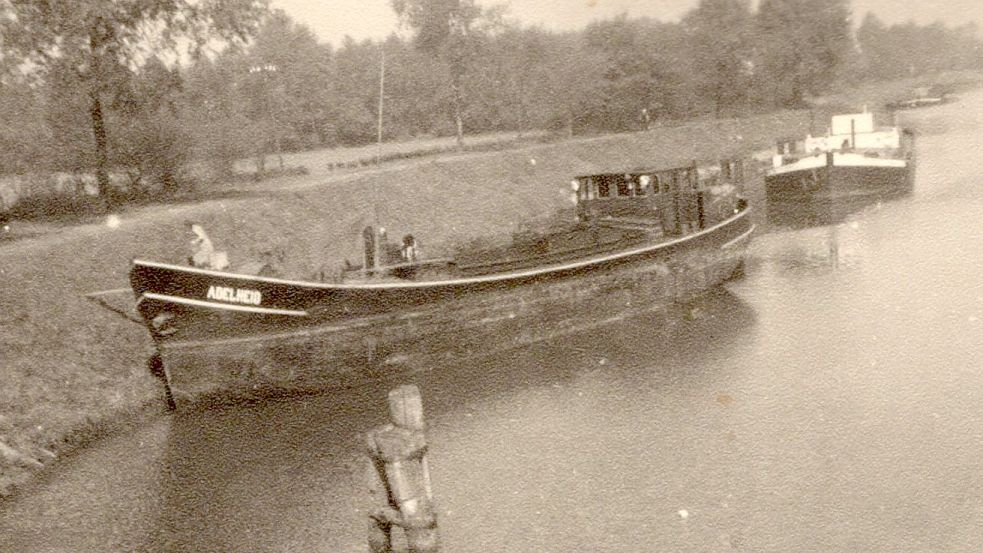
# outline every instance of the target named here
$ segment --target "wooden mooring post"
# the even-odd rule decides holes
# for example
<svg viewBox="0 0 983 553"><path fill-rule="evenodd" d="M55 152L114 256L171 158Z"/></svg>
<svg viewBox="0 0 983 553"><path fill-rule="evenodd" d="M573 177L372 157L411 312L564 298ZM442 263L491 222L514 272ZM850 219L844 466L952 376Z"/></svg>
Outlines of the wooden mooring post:
<svg viewBox="0 0 983 553"><path fill-rule="evenodd" d="M387 397L391 422L368 432L366 438L369 456L366 473L368 493L372 502L369 512L368 529L369 550L373 553L389 553L393 551L393 527L403 528L408 550L412 553L434 553L438 551L437 525L427 455L427 446L421 394L415 385L403 385L391 391Z"/></svg>

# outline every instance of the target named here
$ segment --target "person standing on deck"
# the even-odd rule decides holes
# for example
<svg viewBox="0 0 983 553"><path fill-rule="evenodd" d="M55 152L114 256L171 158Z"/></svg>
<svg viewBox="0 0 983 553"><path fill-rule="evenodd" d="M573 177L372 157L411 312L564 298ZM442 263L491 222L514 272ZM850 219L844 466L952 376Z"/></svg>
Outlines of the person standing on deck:
<svg viewBox="0 0 983 553"><path fill-rule="evenodd" d="M401 255L403 262L417 262L419 254L417 241L412 234L408 234L403 237L403 242L401 250Z"/></svg>
<svg viewBox="0 0 983 553"><path fill-rule="evenodd" d="M217 270L223 270L229 267L227 254L224 252L216 252L210 239L205 232L202 226L191 222L190 229L196 235L191 241L193 253L189 260L190 265L196 267Z"/></svg>

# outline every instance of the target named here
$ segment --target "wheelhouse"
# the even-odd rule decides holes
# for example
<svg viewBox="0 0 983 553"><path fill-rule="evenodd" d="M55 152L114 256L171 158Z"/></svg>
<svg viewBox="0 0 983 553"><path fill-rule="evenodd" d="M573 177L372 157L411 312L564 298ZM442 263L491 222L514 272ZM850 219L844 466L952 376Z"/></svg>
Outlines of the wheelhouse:
<svg viewBox="0 0 983 553"><path fill-rule="evenodd" d="M576 196L578 215L582 221L622 225L660 227L665 234L678 235L703 228L730 215L736 207L737 197L743 190L746 167L744 159L734 158L711 164L697 164L659 169L641 169L624 172L595 174L576 177L571 184ZM719 201L727 200L729 196L730 206L720 213Z"/></svg>

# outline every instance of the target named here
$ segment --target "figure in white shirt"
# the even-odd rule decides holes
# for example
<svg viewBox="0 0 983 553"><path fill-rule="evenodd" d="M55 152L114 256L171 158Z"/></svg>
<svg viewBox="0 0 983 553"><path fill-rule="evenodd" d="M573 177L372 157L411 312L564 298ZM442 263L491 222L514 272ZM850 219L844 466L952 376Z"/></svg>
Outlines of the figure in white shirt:
<svg viewBox="0 0 983 553"><path fill-rule="evenodd" d="M191 245L193 249L193 253L189 260L191 265L195 267L217 270L223 270L229 267L228 257L225 251L215 251L212 242L205 232L202 226L198 224L191 224L190 227L195 236L191 241Z"/></svg>

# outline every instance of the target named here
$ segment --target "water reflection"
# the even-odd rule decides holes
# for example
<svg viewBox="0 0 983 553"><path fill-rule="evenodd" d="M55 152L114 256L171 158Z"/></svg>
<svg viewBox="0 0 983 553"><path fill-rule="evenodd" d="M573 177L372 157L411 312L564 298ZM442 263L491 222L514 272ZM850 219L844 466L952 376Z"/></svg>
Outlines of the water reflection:
<svg viewBox="0 0 983 553"><path fill-rule="evenodd" d="M767 264L769 269L790 275L799 274L814 274L827 272L851 265L855 260L848 258L849 247L844 249L841 236L844 232L838 224L818 229L814 229L806 236L798 236L796 240L785 242L776 242L759 246L756 251L755 268Z"/></svg>
<svg viewBox="0 0 983 553"><path fill-rule="evenodd" d="M861 214L866 210L881 209L885 203L900 200L911 196L912 192L911 188L902 188L887 194L866 194L844 195L833 198L827 197L815 197L803 202L783 202L771 199L766 202L766 208L768 227L771 231L801 229L842 224L853 217Z"/></svg>
<svg viewBox="0 0 983 553"><path fill-rule="evenodd" d="M759 198L765 215L760 219L761 235L779 235L775 239L764 239L756 241L749 265L758 268L767 265L769 270L792 274L813 274L854 267L861 261L857 251L858 229L868 219L885 210L910 202L913 197L913 187L900 187L893 190L874 193L841 194L833 197L812 196L792 202L763 196Z"/></svg>
<svg viewBox="0 0 983 553"><path fill-rule="evenodd" d="M284 544L338 551L363 545L363 521L357 513L361 487L356 472L361 433L384 421L384 398L392 382L380 381L347 392L176 415L170 427L161 474L163 506L158 529L150 535L147 549L170 551L250 551L283 550ZM527 347L461 363L435 366L412 377L424 394L439 470L482 488L494 465L522 463L501 451L476 465L475 452L490 450L516 421L527 427L571 415L573 406L583 405L583 386L601 386L631 403L631 396L652 389L671 395L690 387L713 388L729 346L738 343L754 321L753 310L730 292L719 289L688 303L597 326ZM451 444L474 444L466 458L441 457ZM615 417L615 413L582 412L596 423L582 421L587 429ZM440 490L450 502L468 495L465 489ZM483 436L491 440L479 446Z"/></svg>

